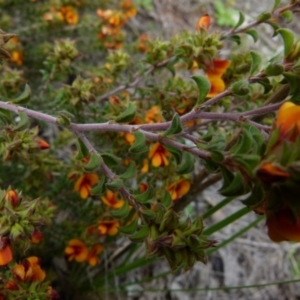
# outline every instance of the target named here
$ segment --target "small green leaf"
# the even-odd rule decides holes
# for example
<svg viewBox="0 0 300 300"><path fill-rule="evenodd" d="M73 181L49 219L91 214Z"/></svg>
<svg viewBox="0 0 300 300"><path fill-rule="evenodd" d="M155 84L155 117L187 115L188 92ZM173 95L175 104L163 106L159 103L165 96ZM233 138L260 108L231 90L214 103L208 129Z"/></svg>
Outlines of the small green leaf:
<svg viewBox="0 0 300 300"><path fill-rule="evenodd" d="M182 151L181 151L178 149L174 147L168 145L164 145L164 146L166 149L168 151L173 155L176 161L176 164L179 165L181 163L182 159Z"/></svg>
<svg viewBox="0 0 300 300"><path fill-rule="evenodd" d="M274 0L274 4L272 9L272 13L275 9L276 11L276 9L279 5L281 2L281 0Z"/></svg>
<svg viewBox="0 0 300 300"><path fill-rule="evenodd" d="M88 156L89 152L88 148L85 145L82 141L82 140L78 138L77 141L77 147L78 151L76 155L75 154L75 159L78 159L79 160L84 158Z"/></svg>
<svg viewBox="0 0 300 300"><path fill-rule="evenodd" d="M277 36L278 34L279 25L275 22L273 22L267 21L266 23L270 25L273 29L274 30L273 35L273 37Z"/></svg>
<svg viewBox="0 0 300 300"><path fill-rule="evenodd" d="M239 19L237 23L234 27L234 29L236 29L241 26L244 22L245 21L245 17L243 13L239 11Z"/></svg>
<svg viewBox="0 0 300 300"><path fill-rule="evenodd" d="M118 210L112 210L110 213L112 217L119 219L125 218L129 213L130 209L129 210L129 205L127 201L125 201L124 205Z"/></svg>
<svg viewBox="0 0 300 300"><path fill-rule="evenodd" d="M219 163L223 161L224 159L224 154L220 151L215 150L211 150L210 152L211 156L211 159L216 162Z"/></svg>
<svg viewBox="0 0 300 300"><path fill-rule="evenodd" d="M239 155L240 154L232 156L232 160L247 171L248 173L248 174L252 175L253 171L255 170L259 163L261 159L262 158L258 155L252 154L247 154Z"/></svg>
<svg viewBox="0 0 300 300"><path fill-rule="evenodd" d="M283 40L284 44L284 53L286 57L290 52L293 46L294 40L294 34L291 30L283 28L281 28L277 30L277 31L281 36Z"/></svg>
<svg viewBox="0 0 300 300"><path fill-rule="evenodd" d="M19 96L15 99L11 101L13 104L22 105L26 104L30 101L31 95L31 89L29 85L27 84L25 84L25 86L24 90L21 94L20 96Z"/></svg>
<svg viewBox="0 0 300 300"><path fill-rule="evenodd" d="M20 120L19 121L17 125L15 126L14 126L13 130L18 131L24 130L24 129L28 128L30 124L29 119L26 113L22 112L20 112L19 115Z"/></svg>
<svg viewBox="0 0 300 300"><path fill-rule="evenodd" d="M272 149L278 141L280 134L280 130L278 127L277 129L273 130L270 135L268 143L266 149L266 154L268 154Z"/></svg>
<svg viewBox="0 0 300 300"><path fill-rule="evenodd" d="M58 114L57 121L58 124L65 126L69 126L71 124L72 118L75 116L67 111L60 111L56 114Z"/></svg>
<svg viewBox="0 0 300 300"><path fill-rule="evenodd" d="M169 208L173 203L173 201L170 193L166 190L164 194L164 196L161 201L162 205L166 208Z"/></svg>
<svg viewBox="0 0 300 300"><path fill-rule="evenodd" d="M253 188L251 194L245 199L241 201L244 205L248 206L253 207L257 206L261 201L263 198L264 193L262 188L260 185L256 184Z"/></svg>
<svg viewBox="0 0 300 300"><path fill-rule="evenodd" d="M211 86L209 81L203 76L198 76L194 75L196 76L192 76L192 78L196 83L198 87L199 93L198 99L196 105L200 105L205 99L209 91Z"/></svg>
<svg viewBox="0 0 300 300"><path fill-rule="evenodd" d="M294 16L293 13L289 10L282 12L281 15L285 20L287 23L290 23L293 19Z"/></svg>
<svg viewBox="0 0 300 300"><path fill-rule="evenodd" d="M271 13L267 12L265 12L261 13L257 18L258 23L259 22L263 22L268 20L272 17Z"/></svg>
<svg viewBox="0 0 300 300"><path fill-rule="evenodd" d="M123 181L121 179L117 178L115 179L114 179L110 182L105 184L107 188L113 191L116 191L120 189L123 185Z"/></svg>
<svg viewBox="0 0 300 300"><path fill-rule="evenodd" d="M144 209L146 210L141 210L141 213L147 218L151 220L157 219L156 218L156 213L152 210Z"/></svg>
<svg viewBox="0 0 300 300"><path fill-rule="evenodd" d="M248 94L249 94L250 90L248 81L246 80L240 80L236 82L231 86L231 92L232 90L233 94L240 96L244 96Z"/></svg>
<svg viewBox="0 0 300 300"><path fill-rule="evenodd" d="M136 217L131 223L125 226L119 227L118 229L121 233L128 234L128 235L132 234L136 231L138 223L139 218Z"/></svg>
<svg viewBox="0 0 300 300"><path fill-rule="evenodd" d="M128 179L135 177L136 173L136 165L134 161L132 161L129 166L128 168L123 174L119 175L120 178L125 180Z"/></svg>
<svg viewBox="0 0 300 300"><path fill-rule="evenodd" d="M280 75L284 72L284 68L281 64L277 64L275 63L273 64L269 64L265 70L265 73L269 76L276 76Z"/></svg>
<svg viewBox="0 0 300 300"><path fill-rule="evenodd" d="M247 153L252 150L253 144L254 143L252 135L249 132L246 128L244 128L237 142L232 147L230 150L230 153L235 154L243 154Z"/></svg>
<svg viewBox="0 0 300 300"><path fill-rule="evenodd" d="M293 73L289 72L284 72L283 75L286 80L290 83L290 93L291 95L295 95L299 93L300 91L300 86L299 82L300 78L299 76Z"/></svg>
<svg viewBox="0 0 300 300"><path fill-rule="evenodd" d="M181 131L182 133L183 128L179 115L176 113L175 113L172 119L170 127L167 130L164 134L164 136L166 136L180 133Z"/></svg>
<svg viewBox="0 0 300 300"><path fill-rule="evenodd" d="M251 58L252 60L250 72L250 75L252 75L256 72L258 72L260 66L262 61L261 57L258 53L254 51L250 51Z"/></svg>
<svg viewBox="0 0 300 300"><path fill-rule="evenodd" d="M89 160L89 161L85 166L84 164L84 169L87 171L92 171L99 167L99 166L101 162L101 160L99 154L93 153L91 153Z"/></svg>
<svg viewBox="0 0 300 300"><path fill-rule="evenodd" d="M273 89L273 87L270 83L270 82L269 78L265 78L267 77L263 78L259 78L261 79L257 80L257 83L261 84L264 88L264 94L266 94Z"/></svg>
<svg viewBox="0 0 300 300"><path fill-rule="evenodd" d="M233 41L237 43L239 46L241 44L241 40L240 36L236 35L233 35L229 37L229 40Z"/></svg>
<svg viewBox="0 0 300 300"><path fill-rule="evenodd" d="M234 177L234 174L225 167L221 166L220 165L221 174L222 172L223 183L221 188L219 189L221 190L225 189L228 185L229 186L232 181Z"/></svg>
<svg viewBox="0 0 300 300"><path fill-rule="evenodd" d="M96 186L91 189L91 194L94 195L101 195L103 192L105 180L105 179L104 175L100 180Z"/></svg>
<svg viewBox="0 0 300 300"><path fill-rule="evenodd" d="M253 39L255 43L258 39L258 34L257 30L253 29L249 29L244 32L249 35L253 38Z"/></svg>
<svg viewBox="0 0 300 300"><path fill-rule="evenodd" d="M129 152L133 153L134 154L140 153L144 152L148 150L148 148L145 143L145 137L143 133L139 132L135 132L134 134L135 140L133 145L129 148Z"/></svg>
<svg viewBox="0 0 300 300"><path fill-rule="evenodd" d="M105 164L109 167L114 167L120 164L121 160L122 159L110 153L104 152L106 153L101 153L101 156Z"/></svg>
<svg viewBox="0 0 300 300"><path fill-rule="evenodd" d="M129 236L130 240L134 242L142 242L146 239L148 235L150 230L149 231L149 226L147 225L142 225L137 233L133 234Z"/></svg>
<svg viewBox="0 0 300 300"><path fill-rule="evenodd" d="M200 137L203 138L201 139L207 142L209 142L213 137L215 133L215 128L213 126L209 126L207 131L204 136Z"/></svg>
<svg viewBox="0 0 300 300"><path fill-rule="evenodd" d="M4 124L8 124L10 122L11 118L11 112L7 110L3 109L0 108L0 119Z"/></svg>
<svg viewBox="0 0 300 300"><path fill-rule="evenodd" d="M71 122L70 121L69 119L64 116L58 116L56 120L57 124L64 126L69 126Z"/></svg>
<svg viewBox="0 0 300 300"><path fill-rule="evenodd" d="M192 172L194 169L194 158L190 153L184 152L183 156L183 160L181 164L179 165L177 170L175 171L179 174L186 174Z"/></svg>
<svg viewBox="0 0 300 300"><path fill-rule="evenodd" d="M125 111L120 114L120 115L116 117L115 121L118 122L122 123L126 122L130 122L134 120L136 112L136 104L135 106L134 102L129 102L128 106Z"/></svg>
<svg viewBox="0 0 300 300"><path fill-rule="evenodd" d="M147 190L143 193L135 195L134 194L134 199L138 202L142 203L146 203L152 200L152 199L154 195L154 191L152 187L152 186L149 185Z"/></svg>
<svg viewBox="0 0 300 300"><path fill-rule="evenodd" d="M218 191L223 195L227 197L239 196L247 193L248 191L249 193L249 187L244 181L243 176L241 172L237 172L234 177L232 181L228 186Z"/></svg>
<svg viewBox="0 0 300 300"><path fill-rule="evenodd" d="M205 159L204 161L204 165L206 169L207 173L208 172L216 173L218 171L219 167L219 163L217 163L213 161L210 159Z"/></svg>

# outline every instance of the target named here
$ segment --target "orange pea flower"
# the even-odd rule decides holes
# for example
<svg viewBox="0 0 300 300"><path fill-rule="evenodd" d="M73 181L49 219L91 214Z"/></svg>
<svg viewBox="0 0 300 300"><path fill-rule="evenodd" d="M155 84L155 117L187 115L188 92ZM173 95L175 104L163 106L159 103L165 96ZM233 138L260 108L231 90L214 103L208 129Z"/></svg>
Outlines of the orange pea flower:
<svg viewBox="0 0 300 300"><path fill-rule="evenodd" d="M101 199L107 206L113 208L117 209L121 208L124 204L124 200L119 198L118 193L115 193L109 190L107 190L105 196L102 196Z"/></svg>
<svg viewBox="0 0 300 300"><path fill-rule="evenodd" d="M268 234L271 240L275 242L289 241L300 242L300 218L295 216L291 209L287 208L281 209L274 213L270 214L267 218L266 224L268 228Z"/></svg>
<svg viewBox="0 0 300 300"><path fill-rule="evenodd" d="M200 30L202 28L208 30L210 26L211 18L208 14L206 14L199 18L199 19L196 26L196 30Z"/></svg>
<svg viewBox="0 0 300 300"><path fill-rule="evenodd" d="M153 166L156 167L161 167L168 166L169 164L168 158L170 155L170 153L165 149L163 145L157 142L157 143L151 145L148 156L151 161Z"/></svg>
<svg viewBox="0 0 300 300"><path fill-rule="evenodd" d="M31 243L36 244L40 243L43 239L44 238L42 232L38 231L34 231L31 237Z"/></svg>
<svg viewBox="0 0 300 300"><path fill-rule="evenodd" d="M124 10L124 16L126 20L135 16L137 12L137 11L133 4L131 0L125 0L121 5L121 6Z"/></svg>
<svg viewBox="0 0 300 300"><path fill-rule="evenodd" d="M140 183L139 188L142 192L145 192L148 188L148 184L146 183L142 183L144 182Z"/></svg>
<svg viewBox="0 0 300 300"><path fill-rule="evenodd" d="M68 261L72 261L74 259L78 262L82 262L86 260L89 252L87 247L81 240L77 239L72 239L68 242L68 246L65 249L65 254L67 255L68 259Z"/></svg>
<svg viewBox="0 0 300 300"><path fill-rule="evenodd" d="M280 128L280 131L281 137L286 138L294 142L296 138L300 132L300 105L297 105L291 102L287 101L281 105L278 111L276 123L275 124L276 128Z"/></svg>
<svg viewBox="0 0 300 300"><path fill-rule="evenodd" d="M6 238L1 238L0 236L0 267L3 266L5 266L12 261L13 257L13 256L9 242L10 241Z"/></svg>
<svg viewBox="0 0 300 300"><path fill-rule="evenodd" d="M211 64L206 70L206 74L210 83L211 83L211 87L207 97L213 97L217 95L225 90L225 84L222 78L221 78L226 71L230 64L230 62L226 60L216 59L214 59Z"/></svg>
<svg viewBox="0 0 300 300"><path fill-rule="evenodd" d="M74 189L77 192L79 192L81 198L84 199L85 199L92 194L90 192L91 190L93 185L94 185L98 182L99 178L97 174L93 173L85 173L78 178L75 184Z"/></svg>
<svg viewBox="0 0 300 300"><path fill-rule="evenodd" d="M118 228L120 225L119 221L115 220L102 220L101 222L100 220L98 227L98 231L99 235L103 236L107 235L112 236L116 235L118 232Z"/></svg>
<svg viewBox="0 0 300 300"><path fill-rule="evenodd" d="M5 200L10 202L13 207L16 207L19 203L19 199L20 201L18 194L13 190L8 190L6 193L4 198Z"/></svg>
<svg viewBox="0 0 300 300"><path fill-rule="evenodd" d="M99 263L99 259L98 254L100 254L103 250L104 249L103 245L99 244L95 244L97 245L94 245L89 253L87 258L87 262L92 266L94 266L98 264Z"/></svg>
<svg viewBox="0 0 300 300"><path fill-rule="evenodd" d="M12 281L8 281L5 285L6 289L11 290L18 290L19 288L16 282Z"/></svg>
<svg viewBox="0 0 300 300"><path fill-rule="evenodd" d="M41 269L40 264L40 260L38 257L32 256L33 257L29 257L24 260L19 264L13 267L12 271L17 279L21 281L38 281L42 282L45 278L46 276L45 271Z"/></svg>
<svg viewBox="0 0 300 300"><path fill-rule="evenodd" d="M23 65L24 58L23 53L21 50L13 50L11 53L11 57L10 61L18 65L19 66Z"/></svg>
<svg viewBox="0 0 300 300"><path fill-rule="evenodd" d="M45 150L50 148L50 146L45 140L38 138L35 139L35 140L38 146L41 150Z"/></svg>
<svg viewBox="0 0 300 300"><path fill-rule="evenodd" d="M149 163L148 159L144 159L143 162L143 164L141 170L142 173L147 173L149 170Z"/></svg>
<svg viewBox="0 0 300 300"><path fill-rule="evenodd" d="M268 182L270 183L280 181L282 181L290 177L290 174L283 169L279 166L272 163L267 162L260 166L256 173L259 178L264 182Z"/></svg>
<svg viewBox="0 0 300 300"><path fill-rule="evenodd" d="M146 112L145 119L146 123L154 123L161 122L163 120L160 107L158 106L154 106Z"/></svg>
<svg viewBox="0 0 300 300"><path fill-rule="evenodd" d="M149 49L147 45L147 40L148 42L149 38L147 34L143 34L139 37L139 41L138 46L139 51L144 52L144 53L148 51Z"/></svg>
<svg viewBox="0 0 300 300"><path fill-rule="evenodd" d="M65 6L60 9L60 11L62 14L64 18L65 22L71 25L76 25L78 22L79 17L78 14L75 9L71 6Z"/></svg>
<svg viewBox="0 0 300 300"><path fill-rule="evenodd" d="M189 192L191 185L189 181L183 178L182 178L177 181L176 181L167 187L167 189L170 193L173 201L176 201L181 197L185 195Z"/></svg>

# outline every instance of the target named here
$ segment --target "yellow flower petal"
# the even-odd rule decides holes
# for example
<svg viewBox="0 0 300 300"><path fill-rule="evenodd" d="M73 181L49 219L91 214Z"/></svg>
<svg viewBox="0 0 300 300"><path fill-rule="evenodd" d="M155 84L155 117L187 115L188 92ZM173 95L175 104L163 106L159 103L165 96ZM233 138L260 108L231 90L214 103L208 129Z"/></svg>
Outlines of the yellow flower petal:
<svg viewBox="0 0 300 300"><path fill-rule="evenodd" d="M177 189L178 194L181 196L182 196L188 193L190 189L191 185L189 181L185 180L181 180L183 181L179 182Z"/></svg>
<svg viewBox="0 0 300 300"><path fill-rule="evenodd" d="M150 158L152 158L155 153L157 150L160 144L158 143L154 143L156 144L152 144L150 147L150 148L148 156Z"/></svg>
<svg viewBox="0 0 300 300"><path fill-rule="evenodd" d="M300 106L294 104L294 103L287 101L289 102L286 102L279 108L277 116L276 125L277 128L280 128L281 133L284 134L286 133L295 126L300 132Z"/></svg>
<svg viewBox="0 0 300 300"><path fill-rule="evenodd" d="M74 186L74 190L77 192L81 191L80 190L80 187L82 183L82 182L84 179L84 175L81 175L77 180Z"/></svg>
<svg viewBox="0 0 300 300"><path fill-rule="evenodd" d="M158 167L160 166L162 162L162 158L160 154L161 153L155 153L153 157L152 158L152 164L154 167Z"/></svg>
<svg viewBox="0 0 300 300"><path fill-rule="evenodd" d="M225 84L221 77L215 76L208 76L208 80L210 81L211 85L210 91L207 95L207 97L212 97L216 96L225 90Z"/></svg>
<svg viewBox="0 0 300 300"><path fill-rule="evenodd" d="M80 192L80 196L82 199L86 199L89 195L89 186L85 185L83 185L82 187L81 185Z"/></svg>
<svg viewBox="0 0 300 300"><path fill-rule="evenodd" d="M117 201L113 206L113 208L118 209L122 207L123 207L123 206L125 202L125 201L121 199Z"/></svg>

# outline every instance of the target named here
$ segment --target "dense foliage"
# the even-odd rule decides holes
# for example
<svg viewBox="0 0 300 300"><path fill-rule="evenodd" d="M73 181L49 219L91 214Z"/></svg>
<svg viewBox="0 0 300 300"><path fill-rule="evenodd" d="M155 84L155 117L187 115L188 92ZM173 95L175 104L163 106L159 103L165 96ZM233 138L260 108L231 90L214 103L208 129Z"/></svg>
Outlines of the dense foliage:
<svg viewBox="0 0 300 300"><path fill-rule="evenodd" d="M300 100L299 76L300 42L291 30L284 27L300 9L300 1L291 1L287 6L276 1L270 11L263 13L247 25L241 12L237 24L226 32L215 31L211 26L211 16L201 16L193 32L182 32L168 40L153 37L148 33L131 30L130 23L142 6L129 0L117 1L69 0L34 1L0 0L2 17L0 21L0 189L0 299L59 299L73 299L74 294L96 299L114 273L123 272L102 257L119 249L119 254L110 258L123 264L137 248L137 243L144 242L147 258L164 257L173 269L190 269L198 261L205 263L210 252L222 245L208 236L223 227L224 223L205 229L202 216L181 214L182 209L194 201L199 193L220 180L224 183L219 192L226 197L223 205L240 198L246 207L226 220L231 222L252 210L266 220L270 239L274 241L300 241L300 207L297 203L300 177L300 108L297 104ZM274 56L264 57L258 52L238 47L246 36L251 37L254 44L260 37L256 28L263 24L271 25L274 37L280 35L284 48ZM215 207L203 212L208 217L215 212ZM224 49L232 49L225 58Z"/></svg>

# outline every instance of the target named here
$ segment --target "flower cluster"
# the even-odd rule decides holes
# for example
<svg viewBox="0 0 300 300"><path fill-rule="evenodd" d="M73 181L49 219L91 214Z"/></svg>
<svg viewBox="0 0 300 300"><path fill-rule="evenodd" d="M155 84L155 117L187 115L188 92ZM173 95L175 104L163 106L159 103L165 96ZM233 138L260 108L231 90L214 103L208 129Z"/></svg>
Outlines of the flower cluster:
<svg viewBox="0 0 300 300"><path fill-rule="evenodd" d="M99 179L98 175L95 173L86 173L79 176L79 177L76 181L74 186L74 190L79 193L79 194L82 199L87 199L90 195L91 197L91 190L94 185L98 183Z"/></svg>
<svg viewBox="0 0 300 300"><path fill-rule="evenodd" d="M87 245L79 239L71 239L68 243L67 247L65 249L65 253L67 257L68 261L70 261L74 260L77 262L88 262L90 266L94 266L98 264L99 262L99 255L103 250L104 249L103 245L99 244L95 244L89 249Z"/></svg>
<svg viewBox="0 0 300 300"><path fill-rule="evenodd" d="M214 59L211 63L207 68L205 72L206 72L207 77L211 85L209 93L208 92L207 97L213 97L219 94L225 90L225 83L222 77L231 63L228 60Z"/></svg>
<svg viewBox="0 0 300 300"><path fill-rule="evenodd" d="M9 41L6 45L7 50L10 52L10 63L11 61L14 65L21 66L22 66L24 62L24 56L21 42L20 41L16 36L13 36Z"/></svg>
<svg viewBox="0 0 300 300"><path fill-rule="evenodd" d="M32 256L25 259L19 263L10 268L10 272L7 272L4 277L0 278L0 299L6 299L6 296L10 296L12 292L15 297L20 299L26 297L23 292L27 293L30 289L31 294L39 298L40 297L54 300L59 298L58 293L50 286L46 283L41 283L45 280L46 276L45 271L41 268L40 264L40 260L37 256Z"/></svg>
<svg viewBox="0 0 300 300"><path fill-rule="evenodd" d="M191 183L187 180L183 178L180 179L174 182L167 187L168 192L170 193L173 201L175 201L179 200L182 196L186 195L189 191L191 186Z"/></svg>
<svg viewBox="0 0 300 300"><path fill-rule="evenodd" d="M43 17L44 20L48 22L59 21L64 22L67 24L71 25L75 25L78 23L79 17L77 10L74 7L70 6L64 6L58 9L54 7L52 7L50 8L50 12L45 13Z"/></svg>
<svg viewBox="0 0 300 300"><path fill-rule="evenodd" d="M120 198L119 194L116 192L112 192L111 190L107 190L105 194L106 195L101 196L101 199L106 206L112 208L117 209L121 208L124 204L125 201L124 200Z"/></svg>
<svg viewBox="0 0 300 300"><path fill-rule="evenodd" d="M98 37L104 43L104 47L108 49L118 49L122 47L123 43L123 37L124 33L122 31L122 27L126 24L128 20L136 15L136 9L133 4L131 0L124 0L120 5L120 10L106 10L98 9L97 12L98 17L101 19L101 28Z"/></svg>
<svg viewBox="0 0 300 300"><path fill-rule="evenodd" d="M275 124L264 159L258 168L256 173L261 182L264 193L263 199L255 205L254 210L261 214L266 214L267 219L266 224L268 228L269 237L275 242L288 241L300 241L300 204L298 200L300 177L300 169L299 164L300 158L299 141L300 125L300 107L291 102L286 102L280 106Z"/></svg>

